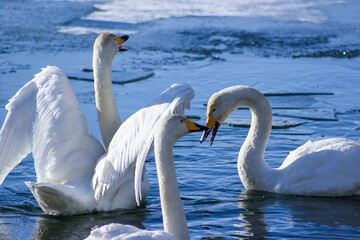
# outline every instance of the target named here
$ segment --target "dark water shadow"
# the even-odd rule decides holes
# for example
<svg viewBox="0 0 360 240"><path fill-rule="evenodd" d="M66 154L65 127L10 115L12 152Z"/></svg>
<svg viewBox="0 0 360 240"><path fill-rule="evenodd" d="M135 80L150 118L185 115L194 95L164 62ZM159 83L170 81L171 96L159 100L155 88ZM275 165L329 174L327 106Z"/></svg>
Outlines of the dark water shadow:
<svg viewBox="0 0 360 240"><path fill-rule="evenodd" d="M147 216L148 212L145 208L137 208L139 209L119 211L88 214L69 216L54 216L42 215L38 216L34 230L30 239L40 240L38 239L83 239L88 236L93 228L112 223L118 223L132 225L144 229L143 223Z"/></svg>
<svg viewBox="0 0 360 240"><path fill-rule="evenodd" d="M240 195L238 206L241 211L239 219L244 222L244 226L249 236L262 238L271 236L284 237L293 237L300 236L305 237L320 238L337 237L335 236L349 237L360 236L360 196L344 197L311 197L284 195L255 191L245 191ZM329 234L324 234L324 228L328 229ZM283 227L286 225L292 227L289 229Z"/></svg>

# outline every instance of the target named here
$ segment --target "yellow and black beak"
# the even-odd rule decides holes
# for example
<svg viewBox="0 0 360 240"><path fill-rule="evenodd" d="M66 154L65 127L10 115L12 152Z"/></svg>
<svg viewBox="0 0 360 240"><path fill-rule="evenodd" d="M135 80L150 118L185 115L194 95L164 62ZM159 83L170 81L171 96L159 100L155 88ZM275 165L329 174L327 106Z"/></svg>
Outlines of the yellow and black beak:
<svg viewBox="0 0 360 240"><path fill-rule="evenodd" d="M119 52L126 51L127 51L127 49L122 47L122 44L128 40L129 36L128 35L124 35L119 37L118 35L116 38L116 40L119 46Z"/></svg>
<svg viewBox="0 0 360 240"><path fill-rule="evenodd" d="M184 118L184 123L185 123L188 129L189 133L191 132L206 131L209 129L206 127L193 122L190 120L186 118L185 120Z"/></svg>
<svg viewBox="0 0 360 240"><path fill-rule="evenodd" d="M206 140L211 131L212 133L210 140L210 146L211 146L214 140L219 127L220 127L220 123L216 121L213 115L212 114L208 116L207 120L206 125L208 129L204 131L200 139L200 143L201 143Z"/></svg>

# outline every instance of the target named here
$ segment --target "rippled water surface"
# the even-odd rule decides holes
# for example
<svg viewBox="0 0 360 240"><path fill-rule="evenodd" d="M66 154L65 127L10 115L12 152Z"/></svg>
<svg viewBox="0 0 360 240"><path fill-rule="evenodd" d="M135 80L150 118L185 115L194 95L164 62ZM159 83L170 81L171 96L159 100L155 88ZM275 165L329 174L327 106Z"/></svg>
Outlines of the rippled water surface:
<svg viewBox="0 0 360 240"><path fill-rule="evenodd" d="M266 94L273 108L273 128L265 156L270 167L278 167L289 152L308 141L332 137L360 138L360 23L358 19L360 8L358 1L292 1L288 0L226 1L216 2L204 0L174 1L57 1L3 0L0 13L0 124L6 116L5 105L8 99L43 66L56 65L68 73L94 136L100 137L95 110L91 68L92 44L98 33L105 31L131 35L126 45L129 51L118 55L113 64L114 90L122 120L126 118L138 109L152 101L160 92L175 82L187 82L194 88L196 95L187 114L204 125L207 99L215 92L225 87L241 84L253 86ZM332 198L298 197L259 192L246 191L239 180L236 165L238 151L246 136L250 122L250 111L242 108L232 114L220 129L212 148L207 142L199 144L199 134L190 134L177 142L174 151L179 185L192 239L286 238L351 239L360 237L360 197ZM92 228L114 222L125 223L152 230L162 228L161 213L153 154L147 158L147 172L151 182L151 189L145 205L132 211L91 214L67 217L45 216L23 181L36 181L31 154L15 168L0 187L0 239L82 239L88 235Z"/></svg>

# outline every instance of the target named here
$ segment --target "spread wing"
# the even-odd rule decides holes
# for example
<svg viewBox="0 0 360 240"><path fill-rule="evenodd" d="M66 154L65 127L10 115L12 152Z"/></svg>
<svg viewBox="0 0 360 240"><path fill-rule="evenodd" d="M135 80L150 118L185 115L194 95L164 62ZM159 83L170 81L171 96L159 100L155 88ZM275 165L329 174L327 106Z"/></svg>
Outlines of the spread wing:
<svg viewBox="0 0 360 240"><path fill-rule="evenodd" d="M92 176L96 162L105 152L100 142L93 137L89 132L88 127L73 90L65 74L59 68L47 66L29 82L20 89L10 100L6 107L8 112L0 132L0 182L1 184L10 171L28 154L32 152L38 182L51 182L64 183L72 181L79 181L84 177L88 177Z"/></svg>
<svg viewBox="0 0 360 240"><path fill-rule="evenodd" d="M143 169L145 159L151 147L153 139L153 129L158 120L163 116L167 114L176 113L182 114L186 108L190 108L190 102L194 95L193 89L188 84L174 84L167 89L156 99L152 105L141 109L127 119L119 128L111 142L109 147L108 154L100 160L96 167L95 174L93 180L93 185L95 193L95 197L98 201L106 199L111 199L121 185L127 182L134 180L135 170L136 164L140 163L139 168ZM139 177L138 182L141 182L142 174L142 170Z"/></svg>

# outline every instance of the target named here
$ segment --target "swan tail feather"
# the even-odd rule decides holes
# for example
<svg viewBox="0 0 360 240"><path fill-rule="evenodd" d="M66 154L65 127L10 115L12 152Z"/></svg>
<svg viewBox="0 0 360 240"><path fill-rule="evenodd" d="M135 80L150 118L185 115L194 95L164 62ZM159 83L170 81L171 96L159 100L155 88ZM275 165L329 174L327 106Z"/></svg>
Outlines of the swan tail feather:
<svg viewBox="0 0 360 240"><path fill-rule="evenodd" d="M32 193L41 208L46 214L51 215L71 215L91 212L95 210L95 204L87 202L88 196L82 194L80 195L77 188L70 186L58 184L50 183L36 183L27 181L25 183L28 187Z"/></svg>

